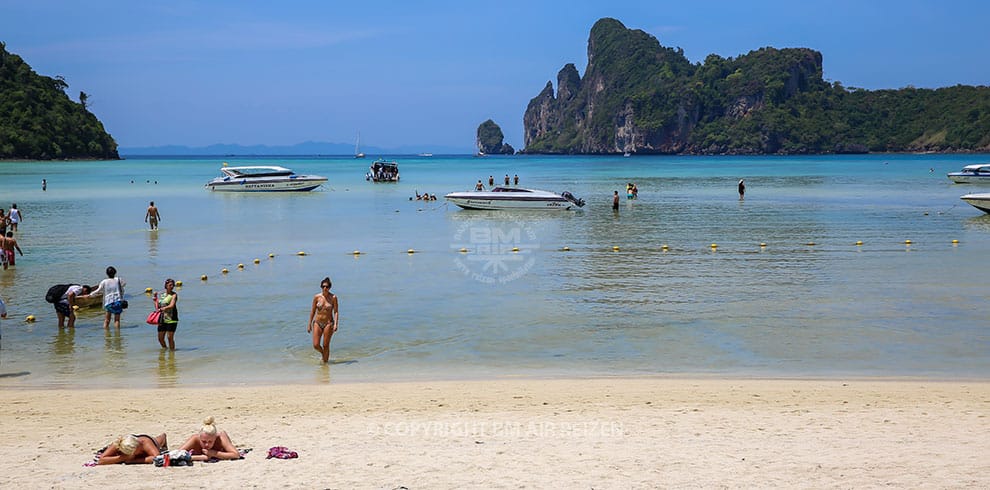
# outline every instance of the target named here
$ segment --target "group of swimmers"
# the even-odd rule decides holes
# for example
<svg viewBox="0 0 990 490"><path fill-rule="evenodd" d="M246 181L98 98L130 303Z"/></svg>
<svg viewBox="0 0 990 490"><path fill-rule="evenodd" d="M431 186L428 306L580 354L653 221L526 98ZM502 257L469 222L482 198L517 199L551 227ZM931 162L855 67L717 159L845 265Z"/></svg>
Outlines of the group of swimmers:
<svg viewBox="0 0 990 490"><path fill-rule="evenodd" d="M150 464L155 462L155 458L169 451L166 434L162 433L155 437L144 434L129 434L118 437L98 453L96 463L101 465L125 463L132 464ZM208 417L196 434L191 435L179 449L190 453L192 461L236 460L242 457L226 432L218 430L212 417Z"/></svg>
<svg viewBox="0 0 990 490"><path fill-rule="evenodd" d="M437 200L436 195L427 193L420 194L417 189L415 192L415 200L420 201L433 201ZM414 200L411 196L409 200Z"/></svg>
<svg viewBox="0 0 990 490"><path fill-rule="evenodd" d="M638 188L635 183L629 182L631 183L627 183L626 190L627 195L627 199L638 199Z"/></svg>

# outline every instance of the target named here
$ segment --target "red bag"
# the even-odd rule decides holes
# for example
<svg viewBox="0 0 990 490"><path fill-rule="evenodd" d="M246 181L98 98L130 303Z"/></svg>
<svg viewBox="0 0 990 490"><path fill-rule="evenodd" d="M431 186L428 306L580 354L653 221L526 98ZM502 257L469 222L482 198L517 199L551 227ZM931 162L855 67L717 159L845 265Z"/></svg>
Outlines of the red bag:
<svg viewBox="0 0 990 490"><path fill-rule="evenodd" d="M146 322L151 325L156 325L154 326L160 325L161 321L162 311L160 310L153 310L148 316Z"/></svg>

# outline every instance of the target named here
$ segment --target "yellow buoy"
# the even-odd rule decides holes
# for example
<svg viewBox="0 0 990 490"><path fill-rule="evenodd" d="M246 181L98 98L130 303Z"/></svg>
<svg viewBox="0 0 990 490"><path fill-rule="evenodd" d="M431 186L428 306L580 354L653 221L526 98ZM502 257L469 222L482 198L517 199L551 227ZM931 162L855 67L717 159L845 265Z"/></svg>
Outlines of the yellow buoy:
<svg viewBox="0 0 990 490"><path fill-rule="evenodd" d="M520 249L517 247L513 247L512 250L512 252L519 252Z"/></svg>
<svg viewBox="0 0 990 490"><path fill-rule="evenodd" d="M568 246L564 246L562 249L562 251L570 251L570 248Z"/></svg>
<svg viewBox="0 0 990 490"><path fill-rule="evenodd" d="M618 246L614 246L613 245L612 250L618 252L616 251L620 251L620 247Z"/></svg>
<svg viewBox="0 0 990 490"><path fill-rule="evenodd" d="M259 264L260 263L260 259L257 258L253 260L254 265L255 264Z"/></svg>
<svg viewBox="0 0 990 490"><path fill-rule="evenodd" d="M151 287L147 287L145 290L146 295L147 294L149 294L154 290Z"/></svg>
<svg viewBox="0 0 990 490"><path fill-rule="evenodd" d="M712 243L710 246L710 248L715 249L719 246L715 243Z"/></svg>
<svg viewBox="0 0 990 490"><path fill-rule="evenodd" d="M204 274L205 275L201 275L201 279L202 281L206 281L208 280L208 276Z"/></svg>
<svg viewBox="0 0 990 490"><path fill-rule="evenodd" d="M467 253L468 251L468 249L463 247L459 249L460 254L461 253Z"/></svg>
<svg viewBox="0 0 990 490"><path fill-rule="evenodd" d="M662 244L664 245L661 245L661 249L664 250L668 250L669 248L670 247L666 244Z"/></svg>
<svg viewBox="0 0 990 490"><path fill-rule="evenodd" d="M856 240L855 245L860 246L864 245L862 241L857 241Z"/></svg>
<svg viewBox="0 0 990 490"><path fill-rule="evenodd" d="M361 251L357 250L354 250L352 253L352 255L358 256L356 255L361 255Z"/></svg>
<svg viewBox="0 0 990 490"><path fill-rule="evenodd" d="M243 263L239 263L237 266L238 269L242 269L244 268L244 264Z"/></svg>
<svg viewBox="0 0 990 490"><path fill-rule="evenodd" d="M407 250L408 255L409 254L413 254L417 252L415 250L410 248L410 249Z"/></svg>
<svg viewBox="0 0 990 490"><path fill-rule="evenodd" d="M305 251L300 251L296 253L299 256L303 256L307 255Z"/></svg>
<svg viewBox="0 0 990 490"><path fill-rule="evenodd" d="M764 248L768 245L766 243L762 242L758 245L762 248Z"/></svg>
<svg viewBox="0 0 990 490"><path fill-rule="evenodd" d="M25 321L30 323L35 321L36 319L34 315L28 315L25 319Z"/></svg>
<svg viewBox="0 0 990 490"><path fill-rule="evenodd" d="M950 242L953 244L958 244L960 240L954 239Z"/></svg>
<svg viewBox="0 0 990 490"><path fill-rule="evenodd" d="M180 279L179 281L176 281L175 286L181 288L183 283Z"/></svg>
<svg viewBox="0 0 990 490"><path fill-rule="evenodd" d="M807 246L814 246L816 245L815 242L811 241L806 243Z"/></svg>
<svg viewBox="0 0 990 490"><path fill-rule="evenodd" d="M275 256L275 254L273 253L269 253L268 256L270 258L274 258Z"/></svg>
<svg viewBox="0 0 990 490"><path fill-rule="evenodd" d="M228 269L225 268L221 270L221 273L226 274L229 272Z"/></svg>
<svg viewBox="0 0 990 490"><path fill-rule="evenodd" d="M904 244L909 245L913 244L911 243L913 242L909 239L904 241Z"/></svg>

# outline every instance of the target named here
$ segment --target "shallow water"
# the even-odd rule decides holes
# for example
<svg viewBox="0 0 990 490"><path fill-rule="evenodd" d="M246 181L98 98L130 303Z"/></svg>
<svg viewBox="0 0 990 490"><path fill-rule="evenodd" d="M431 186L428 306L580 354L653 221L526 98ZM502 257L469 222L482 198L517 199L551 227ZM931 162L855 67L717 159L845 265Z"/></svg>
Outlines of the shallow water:
<svg viewBox="0 0 990 490"><path fill-rule="evenodd" d="M371 184L362 178L371 161L346 158L229 159L231 165L277 163L330 178L327 187L312 193L252 195L210 193L201 185L217 174L221 158L160 158L105 162L0 162L0 207L16 201L26 217L17 238L25 252L14 268L0 274L0 293L9 306L0 353L0 386L155 386L490 377L686 373L749 376L887 376L990 377L989 309L981 294L986 268L974 259L990 246L990 217L957 199L980 186L952 184L944 173L987 159L985 155L874 155L813 157L399 157L401 184ZM499 183L506 173L520 175L522 186L573 193L589 202L583 210L562 213L465 211L445 204L442 196L493 176ZM107 264L119 269L131 304L119 331L104 332L100 309L83 310L74 330L58 330L53 309L42 299L49 284L99 281ZM331 276L342 307L330 368L320 366L305 329L311 300L323 276ZM152 303L144 288L160 289L166 276L182 281L177 353L162 352L144 318ZM639 186L639 198L611 211L611 194L632 180ZM163 214L160 231L148 232L142 220L149 200L154 200ZM436 202L409 201L417 191L439 194ZM739 177L747 180L745 201L735 193Z"/></svg>

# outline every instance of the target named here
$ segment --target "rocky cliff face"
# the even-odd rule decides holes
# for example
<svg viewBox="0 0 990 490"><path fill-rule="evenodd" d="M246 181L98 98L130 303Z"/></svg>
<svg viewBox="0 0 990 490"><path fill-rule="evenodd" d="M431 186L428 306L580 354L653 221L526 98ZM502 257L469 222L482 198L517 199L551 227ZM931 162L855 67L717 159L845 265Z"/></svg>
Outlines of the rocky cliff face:
<svg viewBox="0 0 990 490"><path fill-rule="evenodd" d="M515 152L512 146L504 142L504 135L501 129L493 120L489 119L479 125L477 132L477 145L480 153L485 154L514 154Z"/></svg>
<svg viewBox="0 0 990 490"><path fill-rule="evenodd" d="M767 96L766 80L772 80L775 100L791 97L815 81L821 82L821 55L811 50L761 50L735 60L709 57L713 65L694 66L679 50L663 47L656 38L642 31L628 29L615 19L602 19L592 28L588 43L588 64L584 77L579 75L573 64L568 64L558 73L556 96L551 81L529 104L523 118L526 153L588 153L593 154L706 152L692 137L697 126L725 118L740 120L763 107ZM730 71L733 67L752 64L747 57L762 58L776 68L783 65L787 68L760 79L762 73L737 73ZM717 152L723 149L716 145L710 149ZM712 80L706 81L703 75L712 75Z"/></svg>

